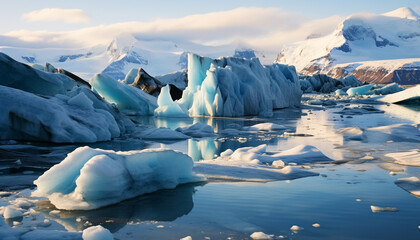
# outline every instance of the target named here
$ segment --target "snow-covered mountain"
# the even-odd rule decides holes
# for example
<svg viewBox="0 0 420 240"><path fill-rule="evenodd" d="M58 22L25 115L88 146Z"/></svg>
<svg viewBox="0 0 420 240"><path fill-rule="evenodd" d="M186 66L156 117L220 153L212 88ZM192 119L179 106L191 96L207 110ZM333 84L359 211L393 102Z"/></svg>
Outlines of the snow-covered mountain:
<svg viewBox="0 0 420 240"><path fill-rule="evenodd" d="M0 51L23 63L32 64L36 63L41 64L48 62L53 65L68 70L85 79L89 79L96 73L104 73L116 79L124 79L125 75L133 68L143 68L152 75L162 75L187 68L187 53L191 52L216 58L224 56L233 56L245 58L249 58L258 56L264 62L269 64L270 60L265 59L264 53L255 51L251 49L243 43L239 42L217 46L209 46L187 42L179 42L167 40L145 40L139 39L132 35L126 35L117 37L107 45L99 45L94 47L73 49L74 48L22 48L16 47L0 46Z"/></svg>
<svg viewBox="0 0 420 240"><path fill-rule="evenodd" d="M299 74L310 75L314 73L324 73L336 78L353 74L360 80L378 83L397 82L401 84L413 84L420 83L420 16L411 9L405 7L383 14L376 14L362 13L351 15L338 25L336 29L330 34L322 37L312 36L303 41L285 46L278 55L276 62L286 64L295 65Z"/></svg>

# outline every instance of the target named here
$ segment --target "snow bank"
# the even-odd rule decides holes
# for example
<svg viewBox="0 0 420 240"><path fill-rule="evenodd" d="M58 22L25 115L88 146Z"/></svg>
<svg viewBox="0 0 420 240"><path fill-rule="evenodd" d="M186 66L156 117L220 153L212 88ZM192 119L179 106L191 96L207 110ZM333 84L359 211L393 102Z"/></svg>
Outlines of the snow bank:
<svg viewBox="0 0 420 240"><path fill-rule="evenodd" d="M210 58L200 56L193 54L188 54L188 87L184 90L182 98L178 102L188 109L190 115L227 116L262 115L271 117L273 108L282 108L300 105L301 93L300 87L295 67L276 64L264 67L257 58L249 60L240 58L227 57L214 60Z"/></svg>
<svg viewBox="0 0 420 240"><path fill-rule="evenodd" d="M35 141L44 141L62 143L89 142L106 141L118 136L125 131L134 127L133 123L126 117L119 113L87 88L75 88L66 95L59 94L54 97L46 98L40 97L34 94L8 87L0 86L0 102L2 103L0 107L2 113L0 117L0 139L28 140Z"/></svg>
<svg viewBox="0 0 420 240"><path fill-rule="evenodd" d="M114 104L122 111L127 114L134 115L153 115L154 111L157 107L157 99L150 95L137 88L120 82L112 78L102 74L97 74L89 81L94 91L98 92L107 101Z"/></svg>
<svg viewBox="0 0 420 240"><path fill-rule="evenodd" d="M139 151L117 152L98 149L94 149L87 147L80 147L72 152L60 163L54 166L33 182L37 187L33 194L35 196L46 196L58 209L75 210L83 210L94 209L113 204L143 194L153 192L160 189L165 189L174 188L179 184L201 180L192 173L193 161L189 156L172 150L164 149L151 149Z"/></svg>
<svg viewBox="0 0 420 240"><path fill-rule="evenodd" d="M212 127L206 124L203 124L198 122L190 126L182 128L180 127L175 130L179 132L192 137L208 137L215 136L214 132Z"/></svg>
<svg viewBox="0 0 420 240"><path fill-rule="evenodd" d="M385 96L376 100L390 103L394 103L407 102L412 101L420 99L420 85L414 87L412 87L400 92L395 93Z"/></svg>
<svg viewBox="0 0 420 240"><path fill-rule="evenodd" d="M405 152L390 153L383 155L386 157L387 157L391 158L395 160L394 162L398 164L409 166L420 167L420 149L415 149Z"/></svg>
<svg viewBox="0 0 420 240"><path fill-rule="evenodd" d="M73 88L77 84L72 79L62 74L47 73L33 68L27 65L14 60L5 54L0 52L0 85L1 85L18 89L28 92L41 95L52 96L58 94L64 94Z"/></svg>
<svg viewBox="0 0 420 240"><path fill-rule="evenodd" d="M83 240L113 240L114 238L112 234L109 230L102 227L103 226L97 225L99 226L93 226L85 229L83 232L82 236Z"/></svg>

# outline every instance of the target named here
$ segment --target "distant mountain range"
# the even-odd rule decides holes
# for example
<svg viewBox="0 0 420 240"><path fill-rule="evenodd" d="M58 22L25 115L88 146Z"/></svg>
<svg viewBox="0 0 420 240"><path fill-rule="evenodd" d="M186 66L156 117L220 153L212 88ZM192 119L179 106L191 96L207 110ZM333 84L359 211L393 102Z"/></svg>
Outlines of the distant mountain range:
<svg viewBox="0 0 420 240"><path fill-rule="evenodd" d="M152 75L161 75L187 68L187 53L192 52L211 57L216 58L223 56L233 56L247 58L256 57L257 52L244 46L244 44L237 42L225 45L215 47L202 45L189 42L160 41L154 41L140 40L133 36L129 35L127 36L121 36L116 38L106 46L99 45L94 47L77 49L57 48L24 48L1 46L0 50L15 59L28 64L43 64L47 62L55 66L66 69L86 79L90 79L95 73L104 73L117 79L124 79L125 75L133 68L143 68ZM261 52L258 56L263 61L265 57Z"/></svg>
<svg viewBox="0 0 420 240"><path fill-rule="evenodd" d="M420 84L420 16L409 8L400 8L393 11L379 15L363 13L355 14L348 17L342 22L337 27L331 34L324 36L310 36L305 40L285 46L278 55L276 62L286 64L295 65L299 74L310 75L317 73L323 73L335 78L343 77L352 74L362 81L378 83L396 82L400 84Z"/></svg>

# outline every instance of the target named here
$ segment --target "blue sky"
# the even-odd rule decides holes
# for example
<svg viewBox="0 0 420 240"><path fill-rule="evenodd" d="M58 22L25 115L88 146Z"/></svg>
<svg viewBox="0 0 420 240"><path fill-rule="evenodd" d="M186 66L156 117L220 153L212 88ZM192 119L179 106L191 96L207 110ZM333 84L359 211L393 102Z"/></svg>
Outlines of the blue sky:
<svg viewBox="0 0 420 240"><path fill-rule="evenodd" d="M0 16L0 34L15 30L25 29L28 30L39 30L56 31L71 30L86 27L119 22L134 21L139 21L146 22L164 18L177 18L195 14L199 14L229 10L241 7L274 7L279 8L286 12L291 12L303 15L311 19L325 18L334 15L346 16L358 12L362 12L381 13L393 10L400 7L406 6L410 7L419 12L420 8L420 0L409 0L405 1L387 0L355 0L349 1L327 0L310 1L274 0L214 0L210 1L174 0L165 1L137 0L123 0L119 1L111 0L76 0L68 1L46 0L41 1L25 0L17 0L15 1L8 1L2 4L2 13ZM43 9L44 8L81 9L89 18L88 22L68 24L59 21L47 22L32 22L22 19L22 15L31 11Z"/></svg>

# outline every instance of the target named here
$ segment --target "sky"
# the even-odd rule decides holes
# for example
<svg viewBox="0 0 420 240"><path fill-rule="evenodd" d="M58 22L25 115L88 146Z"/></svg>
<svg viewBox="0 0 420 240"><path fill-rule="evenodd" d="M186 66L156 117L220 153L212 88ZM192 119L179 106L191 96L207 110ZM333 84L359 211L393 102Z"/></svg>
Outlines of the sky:
<svg viewBox="0 0 420 240"><path fill-rule="evenodd" d="M311 1L271 0L220 0L204 1L182 0L159 1L127 0L89 0L55 1L45 0L40 1L26 0L9 1L1 0L2 4L0 19L0 46L10 45L38 47L72 47L89 46L98 43L106 44L114 34L133 33L142 38L149 39L174 39L178 41L189 41L208 44L222 44L235 40L245 40L254 44L265 44L269 47L276 45L299 40L312 33L326 33L333 30L344 17L357 12L382 13L406 6L411 8L420 14L420 0L408 0L404 1L388 0L356 0L348 1L326 0Z"/></svg>

